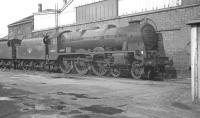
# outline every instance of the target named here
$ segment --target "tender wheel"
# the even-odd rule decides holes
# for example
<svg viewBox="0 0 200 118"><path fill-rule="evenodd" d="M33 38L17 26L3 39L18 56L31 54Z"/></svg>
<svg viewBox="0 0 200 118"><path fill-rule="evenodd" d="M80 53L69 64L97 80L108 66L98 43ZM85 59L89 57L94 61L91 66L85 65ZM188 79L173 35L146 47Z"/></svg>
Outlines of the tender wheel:
<svg viewBox="0 0 200 118"><path fill-rule="evenodd" d="M49 67L46 63L45 61L43 64L43 69L46 71L50 70L49 69ZM37 69L38 69L38 68L37 67Z"/></svg>
<svg viewBox="0 0 200 118"><path fill-rule="evenodd" d="M27 70L28 69L27 66L27 62L26 61L22 61L22 70Z"/></svg>
<svg viewBox="0 0 200 118"><path fill-rule="evenodd" d="M83 75L87 74L89 70L89 66L88 63L83 60L79 59L78 59L76 63L75 61L75 68L78 73L78 74Z"/></svg>
<svg viewBox="0 0 200 118"><path fill-rule="evenodd" d="M22 69L23 64L22 61L19 61L18 64L18 69L19 69L23 70Z"/></svg>
<svg viewBox="0 0 200 118"><path fill-rule="evenodd" d="M0 60L0 68L2 68L3 64L3 62L4 61Z"/></svg>
<svg viewBox="0 0 200 118"><path fill-rule="evenodd" d="M57 63L56 62L53 66L53 70L54 72L58 72L59 71L59 67Z"/></svg>
<svg viewBox="0 0 200 118"><path fill-rule="evenodd" d="M68 74L72 71L73 67L73 61L65 60L64 57L61 61L60 66L60 68L63 73Z"/></svg>
<svg viewBox="0 0 200 118"><path fill-rule="evenodd" d="M133 62L132 65L131 70L131 74L134 79L139 79L143 76L144 72L144 68L142 63L140 62Z"/></svg>
<svg viewBox="0 0 200 118"><path fill-rule="evenodd" d="M34 65L33 67L33 61L30 61L28 67L29 70L33 70L34 68L33 69Z"/></svg>
<svg viewBox="0 0 200 118"><path fill-rule="evenodd" d="M121 75L120 68L116 67L112 67L114 68L111 68L110 72L113 77L117 78Z"/></svg>
<svg viewBox="0 0 200 118"><path fill-rule="evenodd" d="M153 75L152 70L148 70L147 74L147 78L148 80L152 79Z"/></svg>
<svg viewBox="0 0 200 118"><path fill-rule="evenodd" d="M108 70L106 62L100 60L98 61L94 61L92 64L92 70L95 75L99 76L103 76L107 74Z"/></svg>

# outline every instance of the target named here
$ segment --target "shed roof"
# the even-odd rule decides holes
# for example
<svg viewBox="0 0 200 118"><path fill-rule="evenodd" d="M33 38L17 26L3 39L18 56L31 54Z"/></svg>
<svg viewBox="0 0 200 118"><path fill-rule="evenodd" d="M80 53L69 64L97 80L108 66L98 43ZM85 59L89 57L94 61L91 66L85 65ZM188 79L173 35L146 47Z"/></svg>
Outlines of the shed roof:
<svg viewBox="0 0 200 118"><path fill-rule="evenodd" d="M26 23L31 22L34 20L34 16L32 15L27 17L26 17L20 20L8 25L8 27L9 27L22 24Z"/></svg>
<svg viewBox="0 0 200 118"><path fill-rule="evenodd" d="M0 38L0 40L8 40L8 35L2 38Z"/></svg>

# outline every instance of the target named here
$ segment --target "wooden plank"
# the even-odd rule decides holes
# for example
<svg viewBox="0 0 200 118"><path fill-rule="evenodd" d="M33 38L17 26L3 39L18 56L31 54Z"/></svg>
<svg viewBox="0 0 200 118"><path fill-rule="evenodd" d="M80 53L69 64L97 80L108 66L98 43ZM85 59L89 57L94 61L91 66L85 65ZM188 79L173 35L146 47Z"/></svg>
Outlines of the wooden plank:
<svg viewBox="0 0 200 118"><path fill-rule="evenodd" d="M196 68L197 70L196 66L197 68L196 63L196 59L197 51L196 53L197 49L196 51L197 47L197 28L195 25L193 28L192 26L191 33L191 75L192 79L191 77L192 95L192 101L195 102L196 96L196 88L195 90L196 86L195 84L196 74Z"/></svg>
<svg viewBox="0 0 200 118"><path fill-rule="evenodd" d="M197 43L198 41L197 46L197 67L198 65L197 70L197 78L196 82L197 86L196 84L197 88L197 98L198 100L196 101L200 101L200 27L198 24L197 28L198 26L197 31Z"/></svg>

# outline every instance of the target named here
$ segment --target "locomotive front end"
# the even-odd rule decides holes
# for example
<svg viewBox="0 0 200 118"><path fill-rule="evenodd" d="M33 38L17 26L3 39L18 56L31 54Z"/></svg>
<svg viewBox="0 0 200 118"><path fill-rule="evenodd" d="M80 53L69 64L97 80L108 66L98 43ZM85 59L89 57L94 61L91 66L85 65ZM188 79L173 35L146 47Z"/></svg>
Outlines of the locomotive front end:
<svg viewBox="0 0 200 118"><path fill-rule="evenodd" d="M172 66L173 62L169 60L169 58L162 55L165 55L160 53L165 51L163 50L165 49L162 50L159 40L158 34L154 26L147 22L144 22L140 20L136 20L138 21L133 21L129 22L129 27L128 25L125 29L124 27L124 31L128 37L126 48L129 51L127 61L128 59L131 64L131 74L133 78L137 78L137 79L141 78L145 78L152 79L161 73L164 73L165 71L165 66L167 65Z"/></svg>
<svg viewBox="0 0 200 118"><path fill-rule="evenodd" d="M145 75L149 78L153 78L151 77L158 75L160 73L164 73L165 71L165 67L166 65L171 66L173 65L173 61L169 60L169 58L165 56L162 56L159 52L161 51L162 53L160 46L158 34L152 25L148 24L146 24L142 26L141 31L145 47L146 57L145 55L144 62L144 71ZM163 50L164 52L164 49Z"/></svg>

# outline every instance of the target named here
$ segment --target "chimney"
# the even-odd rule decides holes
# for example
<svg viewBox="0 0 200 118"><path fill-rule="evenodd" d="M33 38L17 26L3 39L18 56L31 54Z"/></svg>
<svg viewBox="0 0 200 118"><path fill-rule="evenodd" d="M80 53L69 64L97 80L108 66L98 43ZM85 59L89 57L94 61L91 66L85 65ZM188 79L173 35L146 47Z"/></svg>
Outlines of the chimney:
<svg viewBox="0 0 200 118"><path fill-rule="evenodd" d="M38 12L42 12L42 4L38 4Z"/></svg>

